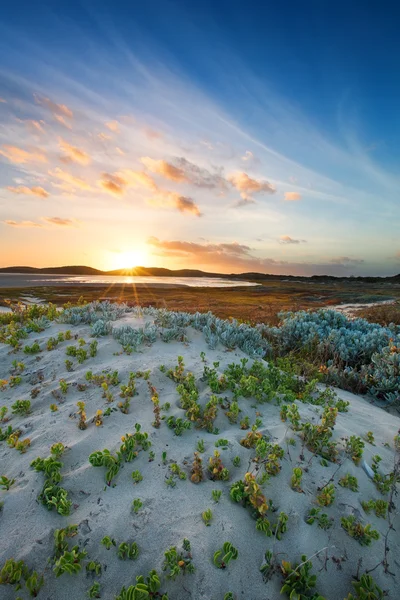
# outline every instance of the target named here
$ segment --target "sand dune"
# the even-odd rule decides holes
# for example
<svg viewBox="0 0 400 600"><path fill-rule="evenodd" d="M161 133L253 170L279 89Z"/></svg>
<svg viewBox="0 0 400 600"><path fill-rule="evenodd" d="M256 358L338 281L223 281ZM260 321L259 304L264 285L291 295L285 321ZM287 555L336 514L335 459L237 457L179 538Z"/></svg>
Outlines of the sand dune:
<svg viewBox="0 0 400 600"><path fill-rule="evenodd" d="M243 447L239 442L249 433L230 421L220 405L214 425L220 432L216 435L193 426L178 437L165 421L170 416L185 418L175 383L158 367L175 368L178 355L183 355L185 370L195 375L199 392L199 403L204 407L213 392L202 378L204 366L219 362L218 371L221 375L228 365L249 357L239 350L229 351L220 346L210 351L201 332L187 327L187 341L143 345L129 356L111 335L99 338L97 355L79 364L76 358L66 356L66 347L79 344L76 339L59 343L53 351L45 350L48 339L68 330L86 341L85 349L93 340L90 326L54 323L41 333L32 333L26 343L37 341L43 350L36 355L10 353L10 347L0 343L0 379L9 380L14 359L25 362L21 385L0 390L0 406L8 406L10 421L1 425L4 430L9 425L21 431L20 440L30 438L31 445L23 455L4 441L0 442L1 473L16 481L9 490L0 491L0 500L5 503L0 514L0 567L7 559L24 560L28 567L44 575L45 582L37 597L47 599L84 599L94 580L101 584L101 598L112 599L125 587L135 583L135 576L156 569L161 576L161 590L174 600L195 599L222 600L230 590L236 599L259 600L279 598L283 579L280 573L265 582L260 569L268 548L282 561L300 562L302 553L310 557L324 547L328 548L312 560L318 593L331 600L344 599L351 592L358 561L362 559L361 573L382 560L388 521L363 511L361 500L384 499L362 466L363 459L370 466L375 453L383 457L378 470L386 474L392 469L395 454L393 439L400 427L400 420L371 404L365 399L336 389L338 397L349 402L348 412L339 412L332 438L339 442L339 463L321 464L321 458L303 447L301 437L281 417L277 402L257 404L254 398L239 397L240 416L253 424L258 416L263 422L257 430L284 449L280 472L261 486L267 499L271 499L276 511L267 513L272 525L281 511L288 515L287 529L281 540L257 530L250 510L231 500L230 485L257 467L254 450ZM59 441L65 445L61 473L63 486L72 502L71 514L64 517L37 500L46 477L29 466L34 459L49 457L51 446ZM111 486L105 485L105 468L90 465L89 454L107 448L114 454L121 444L121 436L135 432L137 422L149 436L151 448L140 451L134 461L123 463ZM68 542L88 551L80 574L54 576L54 531L72 524L78 525L77 535ZM229 469L229 481L204 480L196 485L190 481L193 456L200 439L204 440L203 465L205 473L217 439L228 439L227 449L219 448L223 465ZM195 571L170 580L162 570L165 551L172 546L181 548L184 537L190 540ZM304 521L312 507L317 507L316 495L333 474L336 493L334 504L321 510L335 521L328 531ZM369 546L362 546L341 528L340 517L353 515L364 524L371 523L381 536ZM376 446L366 442L362 459L358 466L344 452L344 437L364 435L372 430ZM127 384L130 372L149 372L149 379L135 377L137 391L126 415L118 409L120 385ZM115 539L117 546L122 542L136 542L140 553L136 560L119 560L116 548L107 549L99 543L106 534ZM118 372L119 385L108 387L115 400L107 402L101 387L87 381L84 374L89 370L94 374ZM390 571L399 574L400 561L399 518L397 514L389 540ZM227 540L238 549L238 558L222 570L213 565L213 555ZM398 581L378 567L371 575L393 600L398 596ZM161 405L170 404L159 429L152 426L154 415L148 381L157 389ZM319 422L323 407L297 402L302 421ZM5 600L29 597L26 588L16 593L11 585L0 586L0 597ZM21 399L31 399L30 415L11 415L11 405ZM347 473L358 477L358 493L337 485L340 477ZM292 469L298 465L303 469L302 494L291 489ZM173 461L188 475L186 480L175 479L175 487L167 486ZM142 327L145 319L127 314L113 324ZM78 429L77 401L84 401L88 428ZM97 428L92 421L97 410L114 409ZM85 567L89 560L101 563L101 576L86 573ZM210 507L213 515L210 526L204 524L201 513ZM144 479L135 485L130 473L139 469ZM130 508L135 497L143 503L137 513ZM66 395L60 391L59 380L63 378L69 385ZM212 489L223 493L218 503L212 500ZM71 358L73 371L66 371L65 360ZM240 466L234 467L233 458L240 456ZM220 397L233 397L228 389ZM38 396L31 398L32 389L38 389ZM52 403L57 404L57 412L49 410ZM199 353L205 352L205 364Z"/></svg>

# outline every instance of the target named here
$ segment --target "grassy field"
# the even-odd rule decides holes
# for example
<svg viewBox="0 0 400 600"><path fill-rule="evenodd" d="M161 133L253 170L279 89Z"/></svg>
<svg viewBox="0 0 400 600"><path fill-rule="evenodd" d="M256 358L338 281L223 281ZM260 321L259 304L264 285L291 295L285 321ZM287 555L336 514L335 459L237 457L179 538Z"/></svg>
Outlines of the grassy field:
<svg viewBox="0 0 400 600"><path fill-rule="evenodd" d="M278 322L277 314L283 310L299 310L333 306L342 303L364 303L395 299L400 300L400 286L386 283L368 284L356 282L317 282L267 281L254 287L210 288L178 287L152 287L125 285L120 284L109 286L104 285L20 288L0 288L0 305L5 305L7 300L14 300L30 295L47 302L52 302L60 306L68 302L76 303L80 297L87 301L108 299L114 301L121 301L149 306L163 307L175 311L202 312L211 311L216 315L223 318L232 317L246 321L274 324ZM383 325L388 318L400 322L400 307L378 307L362 310L362 315L369 319L377 318Z"/></svg>

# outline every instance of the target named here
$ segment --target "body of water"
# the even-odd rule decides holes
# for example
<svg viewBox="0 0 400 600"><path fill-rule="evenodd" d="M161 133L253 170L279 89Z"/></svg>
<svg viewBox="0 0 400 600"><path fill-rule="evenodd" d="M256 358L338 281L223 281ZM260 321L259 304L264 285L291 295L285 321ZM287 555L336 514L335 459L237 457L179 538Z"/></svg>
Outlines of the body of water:
<svg viewBox="0 0 400 600"><path fill-rule="evenodd" d="M254 283L238 280L231 280L219 278L195 277L121 276L83 275L84 276L70 275L28 274L20 274L0 273L0 287L7 288L17 287L26 288L49 286L69 286L86 285L101 286L105 287L115 285L138 286L157 286L162 287L167 286L184 287L218 287L249 286L258 285Z"/></svg>

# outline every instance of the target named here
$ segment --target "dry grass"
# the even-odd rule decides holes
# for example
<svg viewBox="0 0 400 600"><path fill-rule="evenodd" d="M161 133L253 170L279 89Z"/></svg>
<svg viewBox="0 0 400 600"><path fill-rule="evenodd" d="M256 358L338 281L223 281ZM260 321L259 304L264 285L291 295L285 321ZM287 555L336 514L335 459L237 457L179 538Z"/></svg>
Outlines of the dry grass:
<svg viewBox="0 0 400 600"><path fill-rule="evenodd" d="M375 306L354 311L354 316L364 318L370 322L377 323L383 326L386 326L392 323L400 326L400 303L398 300L395 304Z"/></svg>
<svg viewBox="0 0 400 600"><path fill-rule="evenodd" d="M200 312L210 311L222 318L234 317L239 320L252 323L262 322L272 325L278 325L278 313L282 311L295 311L305 309L315 309L345 303L369 302L388 299L396 297L400 299L400 287L395 285L371 284L361 284L357 282L299 282L282 280L261 282L255 287L207 288L181 287L162 287L141 285L135 286L131 284L92 285L22 288L0 288L0 305L7 297L17 301L19 296L30 294L47 302L52 302L60 306L67 302L76 303L81 296L86 301L100 300L121 301L147 306L151 305L175 311ZM387 306L383 306L382 313L391 309Z"/></svg>

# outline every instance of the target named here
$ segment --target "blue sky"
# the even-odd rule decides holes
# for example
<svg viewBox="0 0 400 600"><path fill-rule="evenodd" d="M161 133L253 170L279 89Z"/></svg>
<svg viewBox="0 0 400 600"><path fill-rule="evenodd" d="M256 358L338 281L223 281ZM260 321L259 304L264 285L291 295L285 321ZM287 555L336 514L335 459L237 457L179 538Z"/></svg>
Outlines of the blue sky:
<svg viewBox="0 0 400 600"><path fill-rule="evenodd" d="M26 263L38 265L81 263L108 269L139 262L148 266L193 267L230 272L258 271L289 274L392 275L400 271L400 178L399 174L400 102L399 44L397 26L400 9L387 3L345 2L268 3L219 2L183 2L132 3L112 2L51 2L10 4L4 8L0 33L0 234L1 266Z"/></svg>

